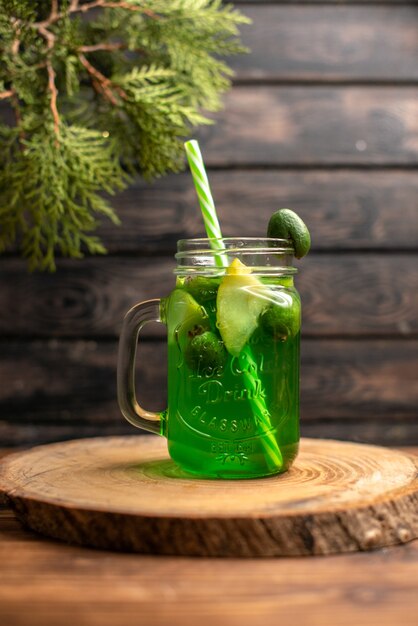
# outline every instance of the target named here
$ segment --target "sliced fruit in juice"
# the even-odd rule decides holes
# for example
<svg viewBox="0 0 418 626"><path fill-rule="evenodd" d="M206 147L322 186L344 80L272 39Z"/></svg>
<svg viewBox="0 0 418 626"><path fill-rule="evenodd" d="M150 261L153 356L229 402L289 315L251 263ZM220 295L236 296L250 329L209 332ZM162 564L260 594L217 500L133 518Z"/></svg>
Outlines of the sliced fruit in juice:
<svg viewBox="0 0 418 626"><path fill-rule="evenodd" d="M249 268L236 258L227 269L218 291L217 300L217 325L228 352L233 356L238 356L256 328L259 316L268 304L268 287L262 284L257 277L253 276Z"/></svg>
<svg viewBox="0 0 418 626"><path fill-rule="evenodd" d="M169 301L169 314L174 331L173 336L182 351L184 351L189 342L196 336L201 334L209 329L209 319L203 306L197 303L193 297L183 289L175 289L170 296ZM170 335L168 340L171 341Z"/></svg>

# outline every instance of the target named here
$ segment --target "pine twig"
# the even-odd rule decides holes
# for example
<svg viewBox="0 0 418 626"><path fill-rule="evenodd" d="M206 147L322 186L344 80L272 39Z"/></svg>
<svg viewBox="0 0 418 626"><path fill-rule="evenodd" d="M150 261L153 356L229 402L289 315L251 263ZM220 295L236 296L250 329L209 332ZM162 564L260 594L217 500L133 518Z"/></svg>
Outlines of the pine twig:
<svg viewBox="0 0 418 626"><path fill-rule="evenodd" d="M50 106L54 124L54 132L57 138L58 137L59 133L60 118L57 105L58 90L55 83L56 75L50 57L47 57L46 62L46 66L48 77L48 89L50 92ZM55 35L44 26L40 26L37 31L46 39L48 51L51 52L54 46L56 38ZM51 17L57 13L57 1L53 0L51 12Z"/></svg>
<svg viewBox="0 0 418 626"><path fill-rule="evenodd" d="M51 0L51 7L50 20L54 20L56 16L58 13L58 0Z"/></svg>
<svg viewBox="0 0 418 626"><path fill-rule="evenodd" d="M11 45L11 52L13 56L15 56L19 53L20 41L19 36L20 38L21 30L21 24L20 20L16 18L12 18L11 23L14 33L15 36Z"/></svg>
<svg viewBox="0 0 418 626"><path fill-rule="evenodd" d="M77 48L78 53L86 53L98 51L104 51L123 50L127 49L127 45L122 43L112 43L99 43L91 45L84 45Z"/></svg>
<svg viewBox="0 0 418 626"><path fill-rule="evenodd" d="M11 98L14 94L15 93L14 90L5 90L7 91L0 92L0 100L7 99L7 98Z"/></svg>
<svg viewBox="0 0 418 626"><path fill-rule="evenodd" d="M16 56L19 53L20 41L18 37L16 37L13 42L11 46L11 49L12 55Z"/></svg>
<svg viewBox="0 0 418 626"><path fill-rule="evenodd" d="M92 78L93 83L99 90L115 107L119 104L114 94L114 90L118 93L120 97L126 99L127 95L125 91L119 87L115 86L111 81L89 62L85 55L81 53L78 57L80 61Z"/></svg>
<svg viewBox="0 0 418 626"><path fill-rule="evenodd" d="M48 88L51 94L50 106L54 122L54 132L57 137L59 133L59 129L60 119L59 114L57 106L57 101L58 91L56 87L55 81L56 75L55 71L50 60L48 60L46 65L47 69L48 77Z"/></svg>
<svg viewBox="0 0 418 626"><path fill-rule="evenodd" d="M34 22L32 25L33 28L39 30L40 27L49 27L49 26L63 18L69 14L80 12L84 13L94 8L102 6L103 0L93 0L92 2L84 4L80 6L78 0L72 0L67 10L61 13L57 11L53 12L51 9L51 13L48 18L40 22Z"/></svg>
<svg viewBox="0 0 418 626"><path fill-rule="evenodd" d="M117 2L107 2L106 0L100 5L104 8L120 8L131 11L136 12L140 12L154 19L159 19L159 16L153 11L144 7L135 6L123 1Z"/></svg>
<svg viewBox="0 0 418 626"><path fill-rule="evenodd" d="M44 37L47 42L47 47L50 52L54 46L55 40L55 36L52 32L48 30L46 26L41 26L38 28L38 32Z"/></svg>

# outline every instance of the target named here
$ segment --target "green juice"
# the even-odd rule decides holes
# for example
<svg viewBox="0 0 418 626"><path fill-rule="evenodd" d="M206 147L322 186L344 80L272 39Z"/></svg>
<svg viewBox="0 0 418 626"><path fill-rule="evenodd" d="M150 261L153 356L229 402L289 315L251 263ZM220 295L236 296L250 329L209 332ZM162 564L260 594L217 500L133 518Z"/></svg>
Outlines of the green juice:
<svg viewBox="0 0 418 626"><path fill-rule="evenodd" d="M220 329L218 290L223 277L178 277L176 288L161 304L161 318L168 326L168 411L163 420L163 434L167 437L170 456L182 468L197 475L212 478L251 478L279 473L287 470L297 454L299 437L299 376L300 300L291 277L259 277L260 288L243 294L251 323L245 343L232 354L226 349ZM246 331L246 320L241 303L231 299L231 309L236 319L241 321L240 339ZM234 333L234 328L228 328L229 335Z"/></svg>

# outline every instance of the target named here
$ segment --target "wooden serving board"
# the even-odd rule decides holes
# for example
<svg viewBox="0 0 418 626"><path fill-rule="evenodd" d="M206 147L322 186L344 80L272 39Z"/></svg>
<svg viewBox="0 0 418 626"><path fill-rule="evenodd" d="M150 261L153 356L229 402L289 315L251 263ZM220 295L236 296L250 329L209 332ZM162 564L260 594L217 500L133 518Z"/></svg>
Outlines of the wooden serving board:
<svg viewBox="0 0 418 626"><path fill-rule="evenodd" d="M285 474L261 479L233 481L196 479L179 469L168 457L166 441L158 436L132 436L78 440L42 446L7 457L0 467L0 488L21 521L35 531L65 541L94 547L157 554L236 557L325 554L369 549L406 542L418 536L418 500L417 457L380 447L329 440L302 440L300 453L293 467Z"/></svg>

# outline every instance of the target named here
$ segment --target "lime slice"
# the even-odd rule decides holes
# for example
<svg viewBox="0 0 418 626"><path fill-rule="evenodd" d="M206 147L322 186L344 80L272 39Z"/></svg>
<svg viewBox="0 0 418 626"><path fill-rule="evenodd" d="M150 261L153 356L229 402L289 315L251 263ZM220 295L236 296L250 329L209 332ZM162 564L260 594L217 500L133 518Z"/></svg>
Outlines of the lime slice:
<svg viewBox="0 0 418 626"><path fill-rule="evenodd" d="M251 269L235 258L228 268L219 288L217 298L217 325L228 352L233 356L238 356L257 326L259 316L269 303L264 294L269 291L267 286L263 285L257 278L251 274Z"/></svg>
<svg viewBox="0 0 418 626"><path fill-rule="evenodd" d="M291 239L295 253L295 257L299 259L305 256L309 251L311 243L311 239L309 231L307 227L300 217L296 213L289 209L280 209L271 216L268 226L267 235L270 238Z"/></svg>
<svg viewBox="0 0 418 626"><path fill-rule="evenodd" d="M169 297L167 317L170 326L169 335L169 341L175 340L183 352L188 342L195 336L200 334L209 329L209 320L205 310L189 293L182 289L175 289Z"/></svg>

